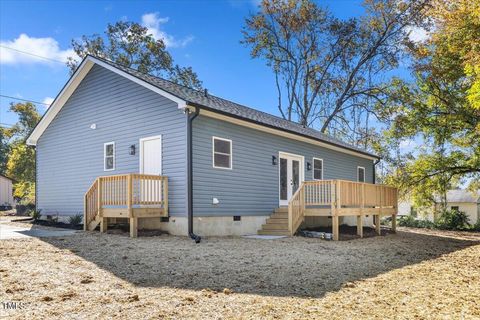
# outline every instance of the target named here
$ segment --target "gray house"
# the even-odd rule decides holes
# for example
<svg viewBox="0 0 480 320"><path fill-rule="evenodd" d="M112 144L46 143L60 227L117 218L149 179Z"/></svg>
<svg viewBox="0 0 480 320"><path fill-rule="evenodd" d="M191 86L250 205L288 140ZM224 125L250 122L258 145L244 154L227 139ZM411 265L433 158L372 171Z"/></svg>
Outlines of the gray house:
<svg viewBox="0 0 480 320"><path fill-rule="evenodd" d="M333 182L337 180L374 184L374 166L378 156L342 142L317 131L209 94L205 91L198 91L88 55L56 98L28 139L28 144L36 146L37 164L37 207L46 215L66 216L84 213L85 228L94 229L99 223L103 231L112 219L129 219L133 237L138 228L160 228L174 234L227 235L255 233L292 234L301 223L305 223L308 210L307 195L316 196L316 200L310 203L320 208L312 216L338 225L338 219L331 211L320 214L321 210L337 208L363 219L365 214L393 214L393 211L363 211L359 214L341 208L356 206L354 202L341 205L335 199L340 197L340 184ZM295 194L303 197L301 217L295 214ZM317 189L306 192L302 187L318 180ZM371 194L372 198L378 199L377 189L366 190L362 192ZM372 202L370 210L381 207Z"/></svg>

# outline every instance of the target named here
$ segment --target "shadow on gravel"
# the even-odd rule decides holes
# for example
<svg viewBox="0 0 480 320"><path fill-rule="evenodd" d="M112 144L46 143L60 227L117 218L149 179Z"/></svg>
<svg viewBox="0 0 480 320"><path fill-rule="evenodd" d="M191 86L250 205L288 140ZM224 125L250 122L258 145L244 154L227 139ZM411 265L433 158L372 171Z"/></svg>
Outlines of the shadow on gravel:
<svg viewBox="0 0 480 320"><path fill-rule="evenodd" d="M475 245L480 244L480 236L474 236L471 240L445 236L402 231L395 234L370 238L336 242L297 237L272 240L260 240L239 238L219 237L205 238L201 244L196 244L190 239L165 235L133 239L117 234L101 234L97 232L81 233L65 238L45 238L41 240L61 249L70 250L80 257L90 262L122 279L141 287L167 287L197 290L208 289L220 291L227 287L237 293L255 294L270 296L322 297L328 292L337 291L347 283L376 276L396 269L415 264Z"/></svg>

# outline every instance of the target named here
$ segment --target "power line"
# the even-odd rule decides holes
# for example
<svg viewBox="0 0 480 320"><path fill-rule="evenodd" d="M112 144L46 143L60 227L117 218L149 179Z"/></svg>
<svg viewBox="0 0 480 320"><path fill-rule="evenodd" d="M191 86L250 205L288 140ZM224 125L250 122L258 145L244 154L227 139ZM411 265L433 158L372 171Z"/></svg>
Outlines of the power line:
<svg viewBox="0 0 480 320"><path fill-rule="evenodd" d="M33 102L31 103L46 105L48 106L51 105L43 102L40 102L32 100L19 98L14 97L0 94L0 97L2 97L16 100L28 102Z"/></svg>
<svg viewBox="0 0 480 320"><path fill-rule="evenodd" d="M43 59L48 60L54 62L65 64L65 63L66 62L54 59L53 59L35 54L17 49L2 45L0 45L0 47L14 51L16 51L16 52L32 56Z"/></svg>

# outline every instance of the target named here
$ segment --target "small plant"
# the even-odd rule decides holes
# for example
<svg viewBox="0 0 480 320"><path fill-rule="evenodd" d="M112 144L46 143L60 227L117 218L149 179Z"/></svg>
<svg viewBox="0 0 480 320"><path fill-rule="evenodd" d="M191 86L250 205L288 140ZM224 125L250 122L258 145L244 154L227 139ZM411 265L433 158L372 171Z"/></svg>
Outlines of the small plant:
<svg viewBox="0 0 480 320"><path fill-rule="evenodd" d="M34 210L31 210L29 214L32 218L34 222L38 221L41 217L42 216L41 212L43 210L38 210L32 209Z"/></svg>
<svg viewBox="0 0 480 320"><path fill-rule="evenodd" d="M476 224L472 226L472 230L476 231L480 231L480 220L478 220Z"/></svg>
<svg viewBox="0 0 480 320"><path fill-rule="evenodd" d="M69 224L76 226L82 223L83 218L82 214L75 214L77 215L70 216L69 219Z"/></svg>
<svg viewBox="0 0 480 320"><path fill-rule="evenodd" d="M436 227L440 229L453 230L463 230L468 229L471 227L469 223L469 219L466 213L461 211L455 210L444 210L436 223Z"/></svg>

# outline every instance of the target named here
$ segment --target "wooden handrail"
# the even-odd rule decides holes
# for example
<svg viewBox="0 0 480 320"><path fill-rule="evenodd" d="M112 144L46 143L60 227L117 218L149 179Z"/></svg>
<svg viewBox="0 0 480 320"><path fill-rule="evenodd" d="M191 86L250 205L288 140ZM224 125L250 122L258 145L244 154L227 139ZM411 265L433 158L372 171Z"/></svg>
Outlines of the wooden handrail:
<svg viewBox="0 0 480 320"><path fill-rule="evenodd" d="M85 194L84 199L84 229L94 220L97 215L102 217L102 209L106 206L118 206L128 208L130 217L134 206L155 207L159 207L163 209L168 216L168 178L164 176L131 173L127 174L105 176L101 176L95 179L95 180Z"/></svg>
<svg viewBox="0 0 480 320"><path fill-rule="evenodd" d="M288 224L289 232L292 236L304 220L306 207L323 206L329 206L331 211L331 216L336 216L341 208L358 208L360 213L366 208L379 208L380 213L382 208L396 208L398 199L397 189L391 186L344 180L314 180L312 181L304 181L299 188L291 198L288 205Z"/></svg>

